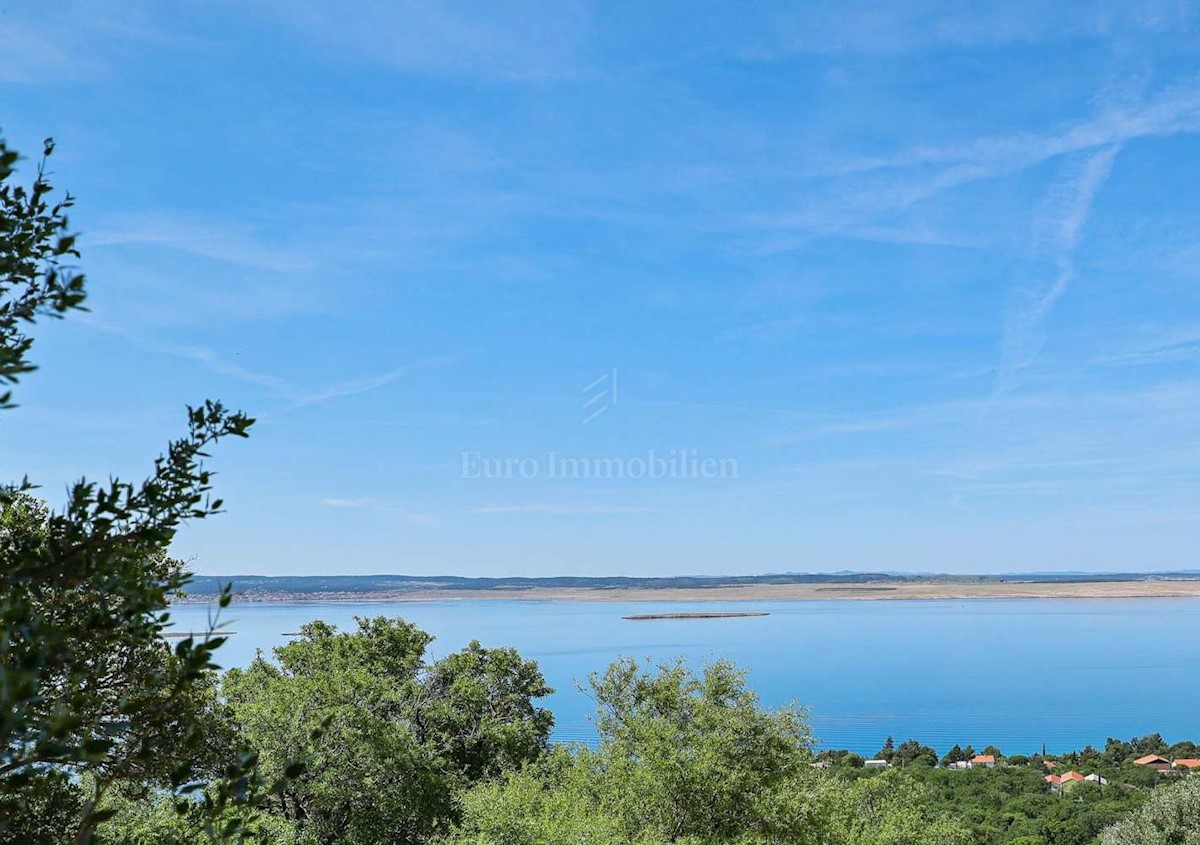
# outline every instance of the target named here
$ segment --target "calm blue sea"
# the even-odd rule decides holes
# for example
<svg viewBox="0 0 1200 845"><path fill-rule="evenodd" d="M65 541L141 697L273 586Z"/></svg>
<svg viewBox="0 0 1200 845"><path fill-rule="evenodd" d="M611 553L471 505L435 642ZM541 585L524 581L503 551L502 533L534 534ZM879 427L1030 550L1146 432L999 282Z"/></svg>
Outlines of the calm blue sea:
<svg viewBox="0 0 1200 845"><path fill-rule="evenodd" d="M356 616L404 617L437 637L431 655L440 656L478 638L486 646L512 646L537 661L556 692L546 703L556 714L558 740L591 740L590 703L576 685L621 655L664 660L680 656L695 664L726 657L748 670L750 682L767 705L794 701L808 707L819 744L872 754L888 736L919 739L943 752L954 744L996 745L1009 754L1065 750L1156 731L1171 741L1200 740L1200 599L1182 599L741 602L672 604L541 601L449 601L410 603L238 604L225 611L233 635L218 656L224 666L245 665L259 648L268 652L309 620L320 619L348 629ZM699 620L625 621L627 613L766 610L768 617ZM179 630L203 627L209 608L183 604L172 613Z"/></svg>

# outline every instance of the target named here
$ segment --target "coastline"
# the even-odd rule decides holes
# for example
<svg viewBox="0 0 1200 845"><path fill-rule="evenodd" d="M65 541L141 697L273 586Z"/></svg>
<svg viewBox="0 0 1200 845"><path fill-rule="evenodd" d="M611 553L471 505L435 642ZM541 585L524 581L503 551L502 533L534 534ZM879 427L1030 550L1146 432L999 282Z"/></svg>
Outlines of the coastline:
<svg viewBox="0 0 1200 845"><path fill-rule="evenodd" d="M421 589L350 592L297 592L253 591L235 594L234 603L334 603L425 602L454 600L612 602L799 601L830 600L879 601L1013 599L1183 598L1200 596L1200 579L1119 581L956 583L952 582L825 584L764 584L699 587L566 588L546 587L491 589ZM180 603L209 603L214 596L192 594Z"/></svg>

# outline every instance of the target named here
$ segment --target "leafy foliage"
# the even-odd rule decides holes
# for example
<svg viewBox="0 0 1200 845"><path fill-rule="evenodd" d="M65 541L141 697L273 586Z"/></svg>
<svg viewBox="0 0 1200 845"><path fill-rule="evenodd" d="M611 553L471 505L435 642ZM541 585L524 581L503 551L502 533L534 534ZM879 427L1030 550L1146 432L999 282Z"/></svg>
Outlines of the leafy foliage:
<svg viewBox="0 0 1200 845"><path fill-rule="evenodd" d="M911 739L907 740L896 746L892 737L888 737L883 746L874 758L887 761L890 765L902 767L912 765L918 765L932 767L938 765L938 756L936 750Z"/></svg>
<svg viewBox="0 0 1200 845"><path fill-rule="evenodd" d="M745 684L745 675L727 662L713 663L698 675L679 662L648 671L629 658L613 664L604 674L591 677L591 691L597 703L597 726L601 739L599 752L589 761L610 792L623 790L638 795L640 800L620 804L625 823L630 830L655 829L672 841L688 835L731 838L753 830L767 831L773 821L760 813L761 803L772 791L809 774L811 736L802 712L792 706L769 712L759 707L757 697Z"/></svg>
<svg viewBox="0 0 1200 845"><path fill-rule="evenodd" d="M363 843L422 842L458 817L457 793L476 780L520 767L546 753L552 716L533 702L551 692L536 666L510 649L485 649L477 642L430 665L423 658L432 637L405 621L378 618L358 620L358 631L342 633L321 621L304 626L298 639L274 651L278 666L260 657L246 670L231 670L224 679L223 689L247 740L261 752L265 771L282 774L287 760L304 753L312 764L269 802L269 806L316 842ZM309 736L316 726L323 729L316 741Z"/></svg>
<svg viewBox="0 0 1200 845"><path fill-rule="evenodd" d="M970 747L953 746L936 769L926 765L930 754L936 753L911 740L892 747L891 763L924 790L917 805L950 814L978 845L1091 845L1105 829L1137 810L1148 798L1173 780L1147 767L1134 765L1133 760L1149 752L1169 757L1192 756L1195 746L1191 741L1169 745L1155 734L1126 741L1109 739L1103 750L1090 747L1048 758L1039 754L1003 757L993 745L983 750L999 758L995 769L949 770L948 764L970 758L976 752ZM846 751L824 750L818 757L832 766L831 773L857 783L892 777L894 771L875 772L862 769L860 759ZM1060 774L1071 770L1103 777L1107 783L1073 782L1060 789L1051 789L1045 778L1052 769ZM915 758L907 750L922 749Z"/></svg>
<svg viewBox="0 0 1200 845"><path fill-rule="evenodd" d="M1200 777L1192 775L1180 783L1156 790L1146 803L1134 814L1105 831L1099 841L1100 845L1200 845Z"/></svg>
<svg viewBox="0 0 1200 845"><path fill-rule="evenodd" d="M798 845L957 845L967 840L946 815L928 808L921 787L897 772L889 781L850 783L812 767L809 731L802 712L794 707L765 711L745 683L745 675L724 661L694 672L679 662L650 668L626 659L591 679L590 688L597 703L598 748L555 751L537 765L475 787L465 795L462 822L447 839L455 845L566 845L570 843L645 845L665 843L760 845L787 843Z"/></svg>
<svg viewBox="0 0 1200 845"><path fill-rule="evenodd" d="M561 749L539 765L510 773L501 779L482 783L465 794L461 823L447 838L446 845L564 845L578 843L593 845L664 845L668 840L657 830L630 831L611 802L599 794L589 768L565 749Z"/></svg>
<svg viewBox="0 0 1200 845"><path fill-rule="evenodd" d="M89 842L97 839L97 826L113 815L104 797L122 782L158 782L184 802L202 792L203 799L182 808L203 807L213 839L238 838L244 831L236 818L214 823L228 808L252 803L271 787L256 773L253 753L229 754L220 765L208 750L219 749L212 657L223 638L184 639L171 651L163 641L169 599L187 583L188 575L166 554L176 531L185 522L217 514L222 502L210 498L212 473L202 465L209 446L226 437L245 437L253 421L212 401L188 410L188 431L157 459L148 478L137 484L114 479L103 485L83 480L72 485L65 508L56 513L30 497L27 479L0 489L0 842ZM41 317L60 317L83 306L85 278L67 263L78 256L66 214L73 202L69 194L55 201L43 160L30 187L14 184L17 155L0 139L0 387L0 408L11 408L11 385L33 370L29 329ZM224 606L232 597L227 587L219 599ZM219 773L205 788L201 779Z"/></svg>
<svg viewBox="0 0 1200 845"><path fill-rule="evenodd" d="M66 262L79 256L75 246L76 236L70 233L67 211L74 203L69 194L52 201L53 188L46 175L45 162L54 150L53 140L44 141L44 157L29 188L11 181L20 155L0 139L0 390L35 368L28 358L34 339L24 332L24 327L42 316L61 317L70 310L80 308L85 298L85 278ZM5 390L0 395L0 409L10 406L11 391Z"/></svg>
<svg viewBox="0 0 1200 845"><path fill-rule="evenodd" d="M891 770L874 777L859 779L851 785L830 790L828 818L830 826L825 842L849 845L908 845L912 843L928 843L932 845L966 845L975 841L968 830L953 816L935 808L925 787L909 774Z"/></svg>

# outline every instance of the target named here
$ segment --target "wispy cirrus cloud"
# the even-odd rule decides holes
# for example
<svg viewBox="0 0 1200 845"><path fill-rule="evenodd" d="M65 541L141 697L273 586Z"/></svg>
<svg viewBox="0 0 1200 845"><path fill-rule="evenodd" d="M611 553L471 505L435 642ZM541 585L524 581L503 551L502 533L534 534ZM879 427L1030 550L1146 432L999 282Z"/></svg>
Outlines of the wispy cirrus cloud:
<svg viewBox="0 0 1200 845"><path fill-rule="evenodd" d="M1075 251L1096 198L1111 173L1121 146L1114 144L1068 164L1060 178L1052 184L1034 226L1035 250L1049 259L1050 268L1019 284L1015 294L1017 301L1006 317L1000 348L1000 359L995 382L995 392L1000 392L1008 388L1018 372L1032 364L1041 348L1045 323L1075 278Z"/></svg>
<svg viewBox="0 0 1200 845"><path fill-rule="evenodd" d="M413 0L394 2L368 0L357 5L353 16L317 0L274 0L259 5L258 12L271 15L318 46L356 62L366 61L422 75L514 80L542 80L572 77L581 72L584 59L581 51L590 20L586 6L574 0L546 4L527 0L503 0L483 5L461 2L424 3Z"/></svg>
<svg viewBox="0 0 1200 845"><path fill-rule="evenodd" d="M200 346L177 346L147 343L139 340L138 344L164 354L187 359L203 365L214 372L245 382L263 387L277 394L286 395L295 393L295 386L287 380L269 374L257 372L226 360L209 348Z"/></svg>
<svg viewBox="0 0 1200 845"><path fill-rule="evenodd" d="M55 3L9 4L0 11L0 54L6 58L0 65L0 80L35 85L71 80L94 79L98 75L108 73L115 54L128 44L143 44L163 40L166 36L152 20L152 6L142 3L69 0ZM63 26L63 20L71 20L71 26ZM177 36L171 40L177 45L181 39Z"/></svg>
<svg viewBox="0 0 1200 845"><path fill-rule="evenodd" d="M1147 0L1098 4L1057 3L1051 6L1032 0L987 0L964 5L944 0L921 0L900 4L873 3L868 0L832 3L818 1L798 5L776 18L773 40L762 48L765 57L797 53L891 55L957 48L989 48L1089 38L1104 38L1123 33L1187 30L1196 20L1196 11L1185 4L1167 0Z"/></svg>
<svg viewBox="0 0 1200 845"><path fill-rule="evenodd" d="M416 369L447 363L451 359L444 357L417 360L380 374L350 380L323 387L309 388L301 388L292 394L292 406L298 408L371 392L392 383L407 373Z"/></svg>
<svg viewBox="0 0 1200 845"><path fill-rule="evenodd" d="M545 503L528 504L488 505L470 510L474 514L518 514L569 515L610 515L654 513L658 510L654 508L614 505L569 505Z"/></svg>
<svg viewBox="0 0 1200 845"><path fill-rule="evenodd" d="M804 327L806 322L802 316L790 316L731 327L720 333L717 337L717 341L733 341L778 342L786 339L794 335Z"/></svg>
<svg viewBox="0 0 1200 845"><path fill-rule="evenodd" d="M1109 366L1134 366L1167 364L1200 360L1200 337L1195 340L1169 344L1144 349L1096 358L1092 360L1093 364Z"/></svg>
<svg viewBox="0 0 1200 845"><path fill-rule="evenodd" d="M1043 346L1045 323L1076 278L1075 254L1096 200L1123 149L1134 141L1200 132L1200 77L1190 77L1164 87L1146 98L1099 102L1093 115L1052 130L980 138L966 144L916 146L883 156L826 163L809 176L828 185L828 191L817 191L800 207L789 212L757 216L753 221L764 237L785 251L802 246L812 237L845 236L860 238L873 228L900 226L901 231L914 224L907 217L909 210L944 193L979 182L1020 173L1055 160L1062 160L1059 175L1047 190L1033 220L1029 260L1011 288L1011 302L1004 316L994 392L1006 391L1018 373L1032 364ZM930 235L927 242L952 245L957 239L953 232L917 228Z"/></svg>
<svg viewBox="0 0 1200 845"><path fill-rule="evenodd" d="M140 348L159 354L185 359L202 365L211 371L264 389L287 402L287 409L298 409L375 391L396 381L408 373L423 368L448 364L453 360L447 356L435 356L415 360L381 373L363 376L323 385L305 384L246 367L232 361L209 347L156 341L137 333L96 319L88 314L79 319L97 330L122 337Z"/></svg>
<svg viewBox="0 0 1200 845"><path fill-rule="evenodd" d="M176 354L204 364L217 372L254 384L266 387L288 401L290 410L322 404L339 399L369 393L391 384L406 374L417 369L446 363L452 359L445 357L427 358L411 362L382 373L356 378L321 386L301 384L248 370L228 363L206 348L187 347L176 349L162 348L170 354Z"/></svg>
<svg viewBox="0 0 1200 845"><path fill-rule="evenodd" d="M939 226L910 213L913 209L951 191L996 178L1015 175L1057 159L1076 156L1102 170L1107 157L1131 141L1200 132L1200 77L1192 76L1166 86L1142 100L1098 103L1092 115L1050 129L980 137L960 144L914 144L888 154L866 157L825 157L780 173L779 177L809 185L803 202L793 207L745 215L739 225L754 232L752 243L765 244L765 252L792 251L806 244L808 237L843 236L863 240L950 246L984 246L990 240L976 232L959 232L951 222Z"/></svg>
<svg viewBox="0 0 1200 845"><path fill-rule="evenodd" d="M426 413L415 413L406 411L397 413L387 419L371 419L356 421L361 425L391 428L426 427L494 427L500 424L499 418L492 416L475 416L459 414L434 412Z"/></svg>
<svg viewBox="0 0 1200 845"><path fill-rule="evenodd" d="M328 508L343 510L377 511L393 514L410 524L428 527L437 527L441 525L441 518L435 513L412 511L402 504L384 501L369 497L361 497L330 497L322 500L322 505Z"/></svg>
<svg viewBox="0 0 1200 845"><path fill-rule="evenodd" d="M157 246L248 268L285 272L311 269L315 263L313 258L295 245L272 245L252 231L248 225L181 216L173 212L156 211L111 215L100 226L86 235L85 241L89 247L133 246Z"/></svg>

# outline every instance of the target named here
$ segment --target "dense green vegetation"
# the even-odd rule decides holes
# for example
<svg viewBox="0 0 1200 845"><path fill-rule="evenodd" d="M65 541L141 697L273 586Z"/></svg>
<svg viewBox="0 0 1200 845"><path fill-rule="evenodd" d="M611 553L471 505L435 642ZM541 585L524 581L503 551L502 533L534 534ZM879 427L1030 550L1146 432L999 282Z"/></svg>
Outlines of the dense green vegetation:
<svg viewBox="0 0 1200 845"><path fill-rule="evenodd" d="M1005 757L999 748L954 747L939 759L935 750L910 740L897 745L889 738L876 755L921 784L932 807L954 815L970 833L970 841L982 845L1081 845L1094 842L1102 831L1143 805L1152 789L1174 782L1175 775L1168 777L1132 761L1152 753L1169 759L1196 758L1198 747L1190 741L1169 745L1157 733L1126 741L1109 739L1103 749L1089 747L1079 751L1045 757L1041 755ZM830 764L832 771L852 780L879 776L864 768L863 758L846 751L825 750L817 758ZM1048 774L1072 772L1103 777L1103 785L1097 782L1068 783L1067 787L1053 788L1044 780ZM972 759L976 753L997 757L996 768L950 769L949 764Z"/></svg>
<svg viewBox="0 0 1200 845"><path fill-rule="evenodd" d="M795 708L763 709L735 666L718 662L697 673L679 663L653 667L622 660L589 680L600 741L594 748L550 746L551 717L535 701L549 692L535 666L509 650L488 650L476 644L429 665L422 657L430 638L404 621L360 620L357 632L339 632L319 622L306 627L300 640L276 650L277 664L260 659L247 670L227 672L221 686L235 732L255 746L269 775L297 754L308 758L308 767L266 800L248 820L266 841L281 843L530 843L801 843L805 845L967 843L967 835L949 814L935 808L918 781L897 770L856 784L812 766L811 739L803 712ZM125 800L101 830L112 839L152 842L166 823L181 829L164 809L171 801L166 790L144 791L141 804Z"/></svg>
<svg viewBox="0 0 1200 845"><path fill-rule="evenodd" d="M550 692L537 668L510 649L484 649L478 643L429 665L422 658L431 637L406 622L381 619L361 620L357 633L341 633L320 622L304 626L301 638L276 651L278 665L259 659L245 671L233 670L224 677L223 689L239 731L260 753L263 766L273 774L281 774L288 761L303 753L310 765L265 805L317 842L422 842L447 828L457 815L456 796L471 784L538 760L547 749L552 716L534 701ZM327 726L315 740L310 738L315 727Z"/></svg>
<svg viewBox="0 0 1200 845"><path fill-rule="evenodd" d="M172 651L160 636L168 620L168 602L189 580L182 566L168 557L169 544L183 522L207 518L220 509L221 501L209 498L212 473L201 464L210 445L227 437L245 437L252 420L205 401L187 412L187 434L167 446L144 481L75 482L61 511L51 511L28 496L28 478L0 487L0 842L91 842L115 795L131 787L169 789L218 839L240 836L241 819L272 787L257 772L255 752L228 744L218 760L212 753L219 728L212 653L221 638L181 641ZM56 196L43 167L54 146L46 141L43 161L28 186L15 179L19 156L0 139L0 412L13 412L13 386L33 371L31 327L41 319L61 317L84 306L86 280L71 264L78 256L67 218L71 196Z"/></svg>
<svg viewBox="0 0 1200 845"><path fill-rule="evenodd" d="M280 845L379 845L401 843L508 845L965 845L969 843L1146 845L1196 843L1198 776L1165 788L1171 779L1128 762L1140 753L1199 756L1191 743L1169 748L1156 736L1067 755L1058 764L1105 775L1107 786L1075 782L1052 793L1043 780L1045 760L1001 756L997 768L958 771L936 766L972 757L973 749L952 748L944 757L915 741L884 743L885 770L867 770L858 754L814 751L804 711L795 707L763 708L737 667L721 662L696 670L679 663L654 666L623 660L589 679L599 740L593 748L552 745L552 715L538 703L550 692L537 666L512 650L473 644L436 662L425 658L430 636L402 620L365 619L351 632L312 622L297 640L222 677L212 658L223 642L219 632L167 646L169 606L192 580L168 549L179 526L220 511L204 461L213 442L246 435L253 421L210 401L188 410L186 435L170 444L143 483L79 481L58 511L31 496L28 480L0 489L0 844L258 842ZM0 141L0 388L0 411L12 408L10 387L33 370L31 325L82 307L85 280L69 263L77 256L66 216L70 197L56 199L42 169L27 188L13 182L17 156ZM221 607L232 599L228 584L218 592Z"/></svg>
<svg viewBox="0 0 1200 845"><path fill-rule="evenodd" d="M1156 790L1138 811L1104 832L1099 841L1100 845L1143 845L1161 843L1172 845L1200 845L1200 782L1200 777L1191 777L1181 783Z"/></svg>
<svg viewBox="0 0 1200 845"><path fill-rule="evenodd" d="M906 773L924 786L931 805L952 813L970 833L970 841L982 845L1084 845L1093 841L1098 833L1139 806L1145 795L1145 788L1112 783L1103 788L1087 782L1063 793L1050 792L1037 766L1002 766L992 769L978 768L965 771L925 768L907 769Z"/></svg>

